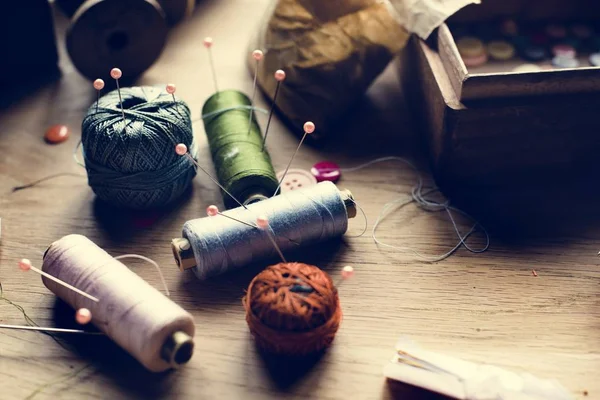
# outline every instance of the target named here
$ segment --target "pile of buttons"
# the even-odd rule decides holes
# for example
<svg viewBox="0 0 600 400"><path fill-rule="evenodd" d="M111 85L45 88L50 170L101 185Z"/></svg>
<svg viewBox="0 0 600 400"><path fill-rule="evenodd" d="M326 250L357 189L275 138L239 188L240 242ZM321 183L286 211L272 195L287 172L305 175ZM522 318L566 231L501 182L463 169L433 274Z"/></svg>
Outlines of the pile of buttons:
<svg viewBox="0 0 600 400"><path fill-rule="evenodd" d="M520 72L538 71L543 69L536 63L551 61L552 66L556 68L576 68L580 66L587 66L586 61L592 66L600 66L600 34L593 25L584 23L576 23L566 24L550 23L542 24L530 22L519 23L514 19L507 19L493 23L487 22L475 24L469 24L449 25L464 63L468 67L472 68L482 66L491 60L501 62L515 59L517 57L528 63L514 67L513 71Z"/></svg>

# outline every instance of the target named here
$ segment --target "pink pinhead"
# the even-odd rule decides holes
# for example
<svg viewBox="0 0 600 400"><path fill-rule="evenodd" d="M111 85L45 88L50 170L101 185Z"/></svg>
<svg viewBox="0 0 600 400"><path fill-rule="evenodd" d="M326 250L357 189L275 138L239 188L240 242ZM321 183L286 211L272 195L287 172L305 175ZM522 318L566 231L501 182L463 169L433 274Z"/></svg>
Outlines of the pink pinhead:
<svg viewBox="0 0 600 400"><path fill-rule="evenodd" d="M219 211L218 207L214 205L211 205L207 207L207 215L212 216L216 216L219 212Z"/></svg>
<svg viewBox="0 0 600 400"><path fill-rule="evenodd" d="M80 308L76 313L75 318L77 322L78 323L82 325L88 324L91 320L92 319L92 315L90 310L86 308Z"/></svg>
<svg viewBox="0 0 600 400"><path fill-rule="evenodd" d="M188 149L186 145L182 143L180 143L176 145L175 150L176 153L181 156L185 155L187 153Z"/></svg>
<svg viewBox="0 0 600 400"><path fill-rule="evenodd" d="M213 44L213 39L210 37L206 37L204 40L204 46L207 48L211 48Z"/></svg>
<svg viewBox="0 0 600 400"><path fill-rule="evenodd" d="M167 83L166 89L167 93L172 94L174 94L176 91L176 86L175 84L169 83L168 85Z"/></svg>
<svg viewBox="0 0 600 400"><path fill-rule="evenodd" d="M316 128L314 123L309 121L304 124L304 129L305 133L310 134L312 134L315 130Z"/></svg>
<svg viewBox="0 0 600 400"><path fill-rule="evenodd" d="M268 218L265 216L259 216L256 221L256 223L259 228L264 230L268 228L269 224Z"/></svg>
<svg viewBox="0 0 600 400"><path fill-rule="evenodd" d="M122 76L122 71L118 68L113 68L110 73L111 77L116 80L121 78Z"/></svg>
<svg viewBox="0 0 600 400"><path fill-rule="evenodd" d="M104 81L101 79L96 79L93 84L93 87L98 91L103 89L105 85Z"/></svg>
<svg viewBox="0 0 600 400"><path fill-rule="evenodd" d="M21 259L18 264L20 269L24 271L28 271L30 270L32 266L30 260L26 259Z"/></svg>
<svg viewBox="0 0 600 400"><path fill-rule="evenodd" d="M344 266L342 270L341 275L344 280L352 278L354 274L354 270L352 266Z"/></svg>
<svg viewBox="0 0 600 400"><path fill-rule="evenodd" d="M258 49L253 51L252 55L255 60L258 61L262 60L264 54L260 49L259 51Z"/></svg>
<svg viewBox="0 0 600 400"><path fill-rule="evenodd" d="M275 79L280 82L284 80L286 77L286 73L282 70L277 70L274 74Z"/></svg>

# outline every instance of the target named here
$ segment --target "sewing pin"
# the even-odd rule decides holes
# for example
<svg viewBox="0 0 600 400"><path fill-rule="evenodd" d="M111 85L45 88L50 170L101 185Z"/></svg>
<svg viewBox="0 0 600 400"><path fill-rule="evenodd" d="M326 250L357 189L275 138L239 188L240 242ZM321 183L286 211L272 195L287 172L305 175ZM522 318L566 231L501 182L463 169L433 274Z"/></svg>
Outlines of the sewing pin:
<svg viewBox="0 0 600 400"><path fill-rule="evenodd" d="M121 93L120 91L119 80L122 76L122 71L118 68L113 68L110 73L111 77L115 79L118 93L120 102L120 106L122 114L123 121L126 126L126 122L124 112L123 103Z"/></svg>
<svg viewBox="0 0 600 400"><path fill-rule="evenodd" d="M264 55L262 51L257 49L253 51L252 56L256 62L255 67L255 71L253 84L253 88L251 100L251 108L249 113L248 130L248 135L250 134L254 103L255 99L257 84L257 79L260 61L261 61Z"/></svg>
<svg viewBox="0 0 600 400"><path fill-rule="evenodd" d="M216 70L214 64L214 62L211 49L213 45L214 41L211 37L206 37L204 40L204 46L207 50L210 64L213 77L214 84L216 93L218 94L219 92L217 81Z"/></svg>
<svg viewBox="0 0 600 400"><path fill-rule="evenodd" d="M269 114L266 128L262 146L262 151L264 151L267 137L272 117L276 103L280 88L281 82L285 80L287 74L282 70L277 70L274 74L277 84L274 95Z"/></svg>
<svg viewBox="0 0 600 400"><path fill-rule="evenodd" d="M170 83L166 85L166 92L172 95L173 101L173 102L176 106L177 111L179 111L175 96L176 89L176 85L172 83Z"/></svg>
<svg viewBox="0 0 600 400"><path fill-rule="evenodd" d="M73 333L95 335L104 335L100 332L90 332L82 330L71 329L57 328L42 327L34 326L28 326L14 325L0 324L0 328L5 329L26 330L43 332L56 333Z"/></svg>
<svg viewBox="0 0 600 400"><path fill-rule="evenodd" d="M350 279L354 276L354 268L351 266L344 266L341 272L341 280L340 280L334 285L338 288L340 287L343 282L344 281Z"/></svg>
<svg viewBox="0 0 600 400"><path fill-rule="evenodd" d="M286 168L284 173L282 176L278 186L276 190L273 195L273 196L277 195L283 181L284 180L293 161L307 135L313 133L315 129L315 124L309 121L304 124L304 134L301 140L290 161Z"/></svg>
<svg viewBox="0 0 600 400"><path fill-rule="evenodd" d="M182 156L186 156L195 166L201 170L218 186L228 195L243 208L247 209L247 207L243 204L228 191L215 179L211 175L189 154L187 146L182 143L176 144L175 150L176 154Z"/></svg>
<svg viewBox="0 0 600 400"><path fill-rule="evenodd" d="M92 319L92 315L90 310L86 308L81 308L76 311L75 318L77 320L75 321L81 325L85 325L88 324L91 320Z"/></svg>
<svg viewBox="0 0 600 400"><path fill-rule="evenodd" d="M221 213L216 205L211 205L207 207L207 215L213 217L217 215L219 215L235 221L251 227L253 228L257 228L257 226L248 223L238 219Z"/></svg>
<svg viewBox="0 0 600 400"><path fill-rule="evenodd" d="M105 84L103 80L101 79L96 79L93 84L93 86L97 92L96 112L97 114L98 110L98 106L100 94L101 90L104 88Z"/></svg>
<svg viewBox="0 0 600 400"><path fill-rule="evenodd" d="M276 242L271 234L270 230L271 230L268 219L266 216L259 216L256 221L257 227L262 230L265 231L268 237L281 258L284 263L288 263L287 262L280 249Z"/></svg>
<svg viewBox="0 0 600 400"><path fill-rule="evenodd" d="M32 266L30 260L26 259L22 259L18 264L20 269L24 271L32 270L45 277L83 296L95 302L99 302L98 298L95 297L57 278L39 269Z"/></svg>

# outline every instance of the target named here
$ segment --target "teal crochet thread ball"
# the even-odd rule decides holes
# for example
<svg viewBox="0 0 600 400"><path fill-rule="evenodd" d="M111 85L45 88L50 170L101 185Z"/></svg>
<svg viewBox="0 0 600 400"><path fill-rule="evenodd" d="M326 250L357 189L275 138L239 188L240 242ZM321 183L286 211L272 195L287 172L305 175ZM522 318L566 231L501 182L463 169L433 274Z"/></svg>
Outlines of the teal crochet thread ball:
<svg viewBox="0 0 600 400"><path fill-rule="evenodd" d="M123 111L120 105L119 94L116 90L106 94L90 107L82 123L82 143L85 165L88 175L88 182L97 197L115 206L136 209L146 209L163 207L177 199L187 190L196 174L195 166L188 157L177 155L174 147L179 143L185 144L195 159L196 154L189 107L181 100L173 101L173 97L163 89L156 87L133 87L121 89Z"/></svg>

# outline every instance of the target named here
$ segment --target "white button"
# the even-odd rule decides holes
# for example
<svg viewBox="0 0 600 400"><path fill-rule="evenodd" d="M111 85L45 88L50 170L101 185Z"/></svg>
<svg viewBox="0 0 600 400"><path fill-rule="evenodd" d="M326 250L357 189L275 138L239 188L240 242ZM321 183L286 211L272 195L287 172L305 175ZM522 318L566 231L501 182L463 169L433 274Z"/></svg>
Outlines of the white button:
<svg viewBox="0 0 600 400"><path fill-rule="evenodd" d="M280 191L283 193L288 191L302 189L302 188L311 186L316 184L317 182L316 178L308 171L299 169L290 169L282 182ZM286 170L282 170L277 173L278 180L280 180Z"/></svg>

